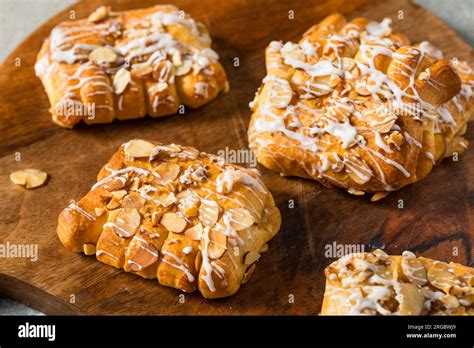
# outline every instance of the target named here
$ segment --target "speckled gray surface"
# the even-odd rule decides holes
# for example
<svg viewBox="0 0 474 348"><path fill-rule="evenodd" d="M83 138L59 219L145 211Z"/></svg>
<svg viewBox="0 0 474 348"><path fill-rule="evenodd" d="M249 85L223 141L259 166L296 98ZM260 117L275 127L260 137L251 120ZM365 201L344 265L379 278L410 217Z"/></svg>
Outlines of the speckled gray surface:
<svg viewBox="0 0 474 348"><path fill-rule="evenodd" d="M50 17L75 2L74 0L0 0L0 61L3 61L9 53L12 50L38 26ZM474 0L414 0L414 2L425 7L440 17L459 33L471 46L474 46ZM42 313L24 305L8 299L4 299L0 298L0 315L42 315Z"/></svg>

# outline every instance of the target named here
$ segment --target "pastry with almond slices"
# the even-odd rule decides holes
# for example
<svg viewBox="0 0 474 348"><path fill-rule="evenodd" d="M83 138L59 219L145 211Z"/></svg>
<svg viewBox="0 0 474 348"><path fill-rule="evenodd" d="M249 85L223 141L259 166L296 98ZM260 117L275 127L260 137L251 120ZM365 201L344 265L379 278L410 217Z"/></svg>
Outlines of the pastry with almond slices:
<svg viewBox="0 0 474 348"><path fill-rule="evenodd" d="M205 298L218 298L232 295L249 279L262 252L267 251L267 244L276 234L280 226L280 214L270 193L263 183L258 170L245 168L227 163L217 156L201 152L194 148L172 144L167 145L136 139L122 145L98 174L97 181L83 198L71 204L60 213L57 232L62 244L71 251L94 255L101 262L150 279L156 278L160 284L189 292L199 290Z"/></svg>

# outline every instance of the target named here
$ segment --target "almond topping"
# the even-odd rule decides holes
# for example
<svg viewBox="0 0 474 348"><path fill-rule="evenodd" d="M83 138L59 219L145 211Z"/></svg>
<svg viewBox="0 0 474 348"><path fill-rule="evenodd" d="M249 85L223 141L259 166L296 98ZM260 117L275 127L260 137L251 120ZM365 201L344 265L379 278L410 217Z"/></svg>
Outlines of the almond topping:
<svg viewBox="0 0 474 348"><path fill-rule="evenodd" d="M224 253L226 251L227 237L225 234L219 231L214 230L210 230L209 233L209 240L208 251L209 257L213 259L217 259L221 257ZM205 243L205 239L201 239L201 243Z"/></svg>
<svg viewBox="0 0 474 348"><path fill-rule="evenodd" d="M153 264L158 260L159 252L152 244L148 242L146 243L139 241L128 262L128 268L133 272L141 271L143 269Z"/></svg>
<svg viewBox="0 0 474 348"><path fill-rule="evenodd" d="M179 174L181 168L180 167L177 163L173 162L163 162L157 167L153 173L155 175L156 179L155 179L159 184L164 185L169 182L175 180Z"/></svg>
<svg viewBox="0 0 474 348"><path fill-rule="evenodd" d="M199 208L199 219L204 224L202 225L211 227L214 226L218 219L219 215L219 206L215 201L205 200L201 200L201 204Z"/></svg>
<svg viewBox="0 0 474 348"><path fill-rule="evenodd" d="M122 203L122 207L127 208L131 208L139 210L143 207L145 203L145 199L142 197L136 192L131 192L123 198Z"/></svg>
<svg viewBox="0 0 474 348"><path fill-rule="evenodd" d="M98 8L95 11L89 15L88 20L89 21L95 23L93 22L98 22L108 17L109 13L110 13L111 7L109 6L102 6Z"/></svg>
<svg viewBox="0 0 474 348"><path fill-rule="evenodd" d="M140 213L135 209L123 208L119 210L115 216L113 228L115 233L120 237L124 238L128 238L133 236L136 232L140 224L141 218Z"/></svg>
<svg viewBox="0 0 474 348"><path fill-rule="evenodd" d="M18 185L22 185L29 189L41 186L46 182L47 178L47 173L36 169L27 169L25 170L17 171L11 174L10 175L10 179L13 183Z"/></svg>
<svg viewBox="0 0 474 348"><path fill-rule="evenodd" d="M165 213L161 219L160 223L169 231L176 233L182 233L184 230L187 224L185 220L181 217L175 213Z"/></svg>
<svg viewBox="0 0 474 348"><path fill-rule="evenodd" d="M230 213L232 218L231 221L231 225L235 230L239 231L247 228L254 224L255 220L252 216L249 211L243 208L231 208L228 212Z"/></svg>
<svg viewBox="0 0 474 348"><path fill-rule="evenodd" d="M381 191L383 192L378 192L374 194L371 198L371 202L376 202L381 200L386 197L391 193L387 191Z"/></svg>
<svg viewBox="0 0 474 348"><path fill-rule="evenodd" d="M268 244L264 244L259 251L259 253L263 253L268 251L269 249L269 248Z"/></svg>
<svg viewBox="0 0 474 348"><path fill-rule="evenodd" d="M90 255L95 255L96 253L96 245L94 244L89 243L85 243L84 245L83 243L83 248L84 254L89 256Z"/></svg>
<svg viewBox="0 0 474 348"><path fill-rule="evenodd" d="M126 155L132 158L149 157L152 153L155 147L155 145L149 142L143 140L137 139L127 142L124 146L124 151Z"/></svg>
<svg viewBox="0 0 474 348"><path fill-rule="evenodd" d="M400 291L400 315L418 315L422 313L424 302L424 297L415 285L407 283L402 284Z"/></svg>
<svg viewBox="0 0 474 348"><path fill-rule="evenodd" d="M132 71L131 73L134 77L141 78L152 73L153 72L153 68L149 65L142 65L138 67L135 66Z"/></svg>
<svg viewBox="0 0 474 348"><path fill-rule="evenodd" d="M121 68L116 74L114 77L113 86L115 94L122 94L125 90L128 85L132 81L130 72L127 70L123 68Z"/></svg>
<svg viewBox="0 0 474 348"><path fill-rule="evenodd" d="M97 207L94 209L96 217L99 217L103 215L105 211L105 209L101 208L97 208Z"/></svg>
<svg viewBox="0 0 474 348"><path fill-rule="evenodd" d="M293 96L293 93L291 89L290 85L288 81L284 79L278 78L273 81L272 87L270 93L270 101L273 106L277 108L286 108L290 103Z"/></svg>
<svg viewBox="0 0 474 348"><path fill-rule="evenodd" d="M193 65L191 61L187 60L185 61L184 61L182 65L176 66L175 67L175 75L177 76L181 76L185 75L191 71Z"/></svg>
<svg viewBox="0 0 474 348"><path fill-rule="evenodd" d="M427 276L426 271L423 265L420 261L415 258L402 257L401 264L402 269L404 274L411 283L415 285L422 285L426 284L427 280Z"/></svg>
<svg viewBox="0 0 474 348"><path fill-rule="evenodd" d="M256 264L255 263L251 265L244 275L242 280L241 284L244 284L248 282L251 276L254 272L256 268Z"/></svg>
<svg viewBox="0 0 474 348"><path fill-rule="evenodd" d="M116 61L118 57L117 53L116 53L111 49L107 47L99 47L95 49L89 54L89 60L99 65L104 65L112 63Z"/></svg>
<svg viewBox="0 0 474 348"><path fill-rule="evenodd" d="M432 267L428 269L428 281L435 287L439 289L444 291L445 293L449 293L451 288L459 283L457 276L445 269L439 262Z"/></svg>
<svg viewBox="0 0 474 348"><path fill-rule="evenodd" d="M162 217L162 213L160 212L154 211L151 216L152 226L156 227L158 226L160 221Z"/></svg>
<svg viewBox="0 0 474 348"><path fill-rule="evenodd" d="M199 223L191 228L190 228L185 231L185 235L195 241L196 241L200 240L203 232L203 227L201 223Z"/></svg>
<svg viewBox="0 0 474 348"><path fill-rule="evenodd" d="M249 265L253 264L254 263L259 260L261 256L260 253L250 251L246 253L244 257L244 264Z"/></svg>

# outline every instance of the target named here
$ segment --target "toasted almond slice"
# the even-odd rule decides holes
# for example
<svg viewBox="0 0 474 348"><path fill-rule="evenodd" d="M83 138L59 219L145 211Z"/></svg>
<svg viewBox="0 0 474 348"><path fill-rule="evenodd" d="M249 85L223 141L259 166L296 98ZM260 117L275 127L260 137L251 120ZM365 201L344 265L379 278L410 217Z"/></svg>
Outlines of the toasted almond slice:
<svg viewBox="0 0 474 348"><path fill-rule="evenodd" d="M156 177L155 181L162 185L165 185L166 183L174 181L176 179L180 172L180 167L177 163L173 162L164 162L162 163L156 167L155 171L153 173Z"/></svg>
<svg viewBox="0 0 474 348"><path fill-rule="evenodd" d="M158 226L160 221L162 217L162 213L160 212L154 211L151 216L152 226L156 227L157 226Z"/></svg>
<svg viewBox="0 0 474 348"><path fill-rule="evenodd" d="M105 211L105 209L96 207L94 210L96 217L99 217L103 215Z"/></svg>
<svg viewBox="0 0 474 348"><path fill-rule="evenodd" d="M125 176L120 176L114 177L107 181L102 187L108 191L112 191L119 190L126 186L128 179L128 177L126 173ZM110 194L111 198L112 194Z"/></svg>
<svg viewBox="0 0 474 348"><path fill-rule="evenodd" d="M96 253L96 245L94 244L89 243L85 243L84 245L83 243L83 248L84 254L89 256L90 255L95 255Z"/></svg>
<svg viewBox="0 0 474 348"><path fill-rule="evenodd" d="M227 249L226 244L227 246L227 236L223 233L219 231L214 230L210 230L209 233L209 240L208 251L209 257L213 259L217 259L221 257ZM204 239L200 240L203 241Z"/></svg>
<svg viewBox="0 0 474 348"><path fill-rule="evenodd" d="M109 13L110 13L111 7L109 6L101 6L94 11L94 12L89 15L88 20L88 21L93 22L93 23L98 22L108 17Z"/></svg>
<svg viewBox="0 0 474 348"><path fill-rule="evenodd" d="M115 197L111 197L113 198L108 202L106 206L108 210L113 210L117 208L121 205L121 200Z"/></svg>
<svg viewBox="0 0 474 348"><path fill-rule="evenodd" d="M112 193L112 197L118 199L116 200L120 200L127 195L127 191L125 190L118 190L113 192Z"/></svg>
<svg viewBox="0 0 474 348"><path fill-rule="evenodd" d="M168 145L158 145L154 148L153 152L150 156L151 160L157 157L161 158L172 157L177 157L178 155L181 151L182 150L180 146L175 144L172 144Z"/></svg>
<svg viewBox="0 0 474 348"><path fill-rule="evenodd" d="M153 150L155 147L155 145L149 142L143 140L137 139L135 139L128 142L124 145L124 151L126 155L132 158L135 158L148 157L152 154Z"/></svg>
<svg viewBox="0 0 474 348"><path fill-rule="evenodd" d="M182 76L188 74L191 70L193 66L192 62L189 60L185 60L182 64L175 66L175 75L178 76Z"/></svg>
<svg viewBox="0 0 474 348"><path fill-rule="evenodd" d="M254 224L255 220L252 216L249 211L243 208L239 207L235 208L232 208L228 211L231 215L231 225L235 230L239 231L247 228Z"/></svg>
<svg viewBox="0 0 474 348"><path fill-rule="evenodd" d="M411 283L415 285L423 285L427 283L427 275L426 270L422 263L415 257L406 257L407 254L404 254L402 258L401 263L402 270L404 274Z"/></svg>
<svg viewBox="0 0 474 348"><path fill-rule="evenodd" d="M356 63L354 59L352 58L347 57L343 57L342 60L342 68L347 71L350 71L355 67Z"/></svg>
<svg viewBox="0 0 474 348"><path fill-rule="evenodd" d="M140 179L137 177L133 178L133 179L129 189L131 191L138 191L140 184Z"/></svg>
<svg viewBox="0 0 474 348"><path fill-rule="evenodd" d="M153 68L149 65L141 65L139 66L134 66L131 73L134 77L141 78L152 73L153 72Z"/></svg>
<svg viewBox="0 0 474 348"><path fill-rule="evenodd" d="M203 227L201 223L199 223L191 228L190 228L185 231L185 235L195 241L201 240L202 235L203 231Z"/></svg>
<svg viewBox="0 0 474 348"><path fill-rule="evenodd" d="M122 208L117 213L115 216L114 223L113 227L116 234L123 238L129 238L133 236L136 232L139 226L141 221L141 217L139 213L136 209Z"/></svg>
<svg viewBox="0 0 474 348"><path fill-rule="evenodd" d="M179 51L175 51L172 55L172 62L174 66L178 66L182 65L181 53Z"/></svg>
<svg viewBox="0 0 474 348"><path fill-rule="evenodd" d="M89 54L89 60L99 65L101 65L115 62L118 58L118 55L111 49L107 47L99 47L95 49Z"/></svg>
<svg viewBox="0 0 474 348"><path fill-rule="evenodd" d="M373 202L376 202L381 200L389 195L391 193L388 191L381 191L383 192L378 192L374 194L371 198L372 203Z"/></svg>
<svg viewBox="0 0 474 348"><path fill-rule="evenodd" d="M36 169L27 169L25 170L17 171L11 174L10 175L10 180L14 183L20 185L24 185L28 189L38 187L42 185L46 182L47 178L47 173Z"/></svg>
<svg viewBox="0 0 474 348"><path fill-rule="evenodd" d="M186 220L185 220L177 214L175 213L165 213L161 219L160 222L167 230L176 233L182 233L184 230L186 226Z"/></svg>
<svg viewBox="0 0 474 348"><path fill-rule="evenodd" d="M454 309L459 307L460 305L459 301L455 296L448 294L447 294L440 297L440 301L445 304L446 308L450 309Z"/></svg>
<svg viewBox="0 0 474 348"><path fill-rule="evenodd" d="M244 284L248 282L251 276L254 272L256 268L256 264L255 263L251 265L246 272L243 277L241 284Z"/></svg>
<svg viewBox="0 0 474 348"><path fill-rule="evenodd" d="M287 80L280 78L276 78L273 82L270 94L270 102L274 107L279 108L286 108L290 103L293 96L293 93L290 86L289 82Z"/></svg>
<svg viewBox="0 0 474 348"><path fill-rule="evenodd" d="M269 248L268 244L264 244L259 251L259 253L263 253L268 251L269 249Z"/></svg>
<svg viewBox="0 0 474 348"><path fill-rule="evenodd" d="M141 271L143 269L153 264L158 260L159 254L158 250L150 243L138 242L138 245L130 257L128 263L128 268L133 272Z"/></svg>
<svg viewBox="0 0 474 348"><path fill-rule="evenodd" d="M178 154L177 158L182 161L192 160L196 160L199 155L199 150L192 148L185 148L183 151Z"/></svg>
<svg viewBox="0 0 474 348"><path fill-rule="evenodd" d="M249 265L253 264L254 263L259 260L261 256L260 253L250 251L246 253L244 257L244 264Z"/></svg>
<svg viewBox="0 0 474 348"><path fill-rule="evenodd" d="M145 199L142 197L136 192L131 192L124 197L122 201L122 207L127 208L133 208L139 210L143 207L145 203Z"/></svg>
<svg viewBox="0 0 474 348"><path fill-rule="evenodd" d="M128 85L132 81L130 72L124 68L121 68L115 75L114 77L113 86L115 94L122 94L125 90Z"/></svg>
<svg viewBox="0 0 474 348"><path fill-rule="evenodd" d="M219 205L214 201L206 200L202 199L201 202L199 209L199 218L203 225L211 227L214 226L218 219L219 215Z"/></svg>
<svg viewBox="0 0 474 348"><path fill-rule="evenodd" d="M173 192L168 192L170 193L163 195L165 196L160 197L161 204L165 207L168 207L177 202L177 199Z"/></svg>
<svg viewBox="0 0 474 348"><path fill-rule="evenodd" d="M421 293L419 289L414 285L409 283L401 284L400 295L400 307L399 307L401 315L418 315L422 313L424 302L424 297Z"/></svg>
<svg viewBox="0 0 474 348"><path fill-rule="evenodd" d="M455 274L452 273L440 263L437 263L433 266L428 269L427 277L429 282L435 287L443 291L447 294L449 293L451 288L459 284L459 281Z"/></svg>

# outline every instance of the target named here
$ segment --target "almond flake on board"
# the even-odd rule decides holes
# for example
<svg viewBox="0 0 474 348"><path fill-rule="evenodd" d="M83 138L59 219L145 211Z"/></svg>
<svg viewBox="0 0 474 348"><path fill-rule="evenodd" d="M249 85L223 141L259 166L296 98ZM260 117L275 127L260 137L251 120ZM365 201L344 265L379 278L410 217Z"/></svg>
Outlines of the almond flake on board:
<svg viewBox="0 0 474 348"><path fill-rule="evenodd" d="M42 185L46 182L48 175L47 173L36 169L25 169L27 170L22 170L14 172L15 173L10 174L10 180L15 184L24 186L28 189L34 188L38 187Z"/></svg>

